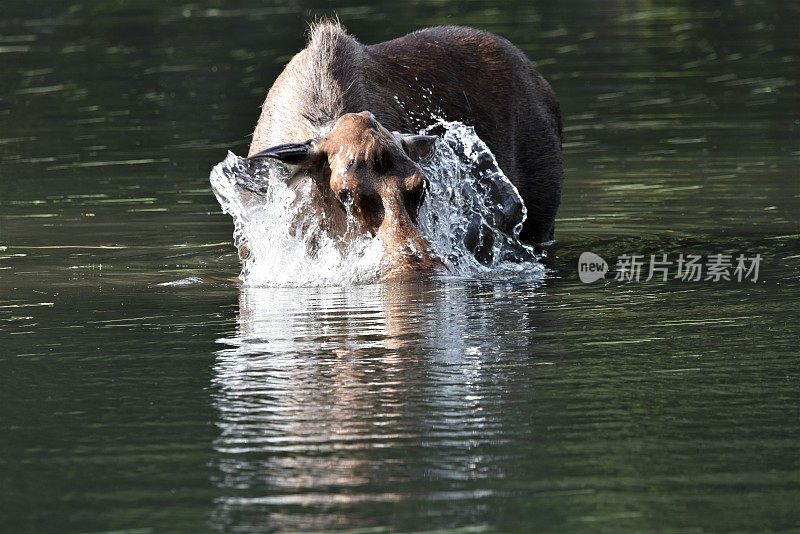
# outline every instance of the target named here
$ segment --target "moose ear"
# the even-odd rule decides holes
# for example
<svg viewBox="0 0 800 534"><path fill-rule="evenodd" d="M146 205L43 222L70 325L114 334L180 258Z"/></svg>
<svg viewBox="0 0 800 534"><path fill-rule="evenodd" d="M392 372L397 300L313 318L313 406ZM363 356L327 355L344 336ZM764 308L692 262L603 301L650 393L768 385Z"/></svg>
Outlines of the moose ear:
<svg viewBox="0 0 800 534"><path fill-rule="evenodd" d="M418 162L428 157L433 151L437 137L429 135L405 134L395 134L399 139L402 146L407 155L413 160Z"/></svg>
<svg viewBox="0 0 800 534"><path fill-rule="evenodd" d="M248 156L248 160L263 158L269 158L278 160L290 166L298 168L309 168L318 160L320 153L316 141L312 139L302 143L293 143L277 145Z"/></svg>

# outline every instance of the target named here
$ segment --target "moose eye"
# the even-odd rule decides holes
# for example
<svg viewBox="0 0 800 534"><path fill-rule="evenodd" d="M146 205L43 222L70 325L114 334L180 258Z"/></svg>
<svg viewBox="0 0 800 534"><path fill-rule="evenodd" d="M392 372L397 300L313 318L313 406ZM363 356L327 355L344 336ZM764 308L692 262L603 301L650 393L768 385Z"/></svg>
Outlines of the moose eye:
<svg viewBox="0 0 800 534"><path fill-rule="evenodd" d="M346 170L351 170L355 165L355 158L350 158L347 162L346 166Z"/></svg>
<svg viewBox="0 0 800 534"><path fill-rule="evenodd" d="M342 204L346 206L352 204L353 200L352 194L349 189L342 189L338 194L339 199Z"/></svg>

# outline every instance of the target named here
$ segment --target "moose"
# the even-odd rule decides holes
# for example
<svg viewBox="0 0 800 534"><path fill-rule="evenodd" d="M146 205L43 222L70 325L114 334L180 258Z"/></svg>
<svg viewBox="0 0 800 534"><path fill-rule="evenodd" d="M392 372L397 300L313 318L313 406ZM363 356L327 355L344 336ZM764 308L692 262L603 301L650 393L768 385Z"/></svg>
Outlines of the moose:
<svg viewBox="0 0 800 534"><path fill-rule="evenodd" d="M387 42L364 46L348 34L338 21L322 21L311 25L307 47L294 56L269 90L249 148L248 159L273 158L288 167L291 181L299 177L311 177L314 210L306 216L322 217L330 232L343 233L348 212L363 232L380 239L387 253L382 279L440 269L442 265L416 226L416 219L428 185L419 164L435 150L436 136L419 134L433 112L441 119L471 125L493 153L499 166L518 190L528 212L519 236L522 241L535 246L554 239L554 221L560 201L563 173L561 152L562 126L559 104L551 87L522 52L507 40L482 30L455 26L430 27Z"/></svg>

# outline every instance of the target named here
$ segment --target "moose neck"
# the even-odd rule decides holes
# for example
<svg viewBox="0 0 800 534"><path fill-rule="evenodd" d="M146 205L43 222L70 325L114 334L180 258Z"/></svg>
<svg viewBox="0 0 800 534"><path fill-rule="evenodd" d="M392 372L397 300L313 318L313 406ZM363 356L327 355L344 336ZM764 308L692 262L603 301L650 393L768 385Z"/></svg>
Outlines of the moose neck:
<svg viewBox="0 0 800 534"><path fill-rule="evenodd" d="M323 23L313 27L308 46L292 59L270 89L254 133L250 148L250 155L271 146L286 143L299 143L318 136L325 131L326 127L345 113L366 110L363 85L363 63L364 47L334 23Z"/></svg>

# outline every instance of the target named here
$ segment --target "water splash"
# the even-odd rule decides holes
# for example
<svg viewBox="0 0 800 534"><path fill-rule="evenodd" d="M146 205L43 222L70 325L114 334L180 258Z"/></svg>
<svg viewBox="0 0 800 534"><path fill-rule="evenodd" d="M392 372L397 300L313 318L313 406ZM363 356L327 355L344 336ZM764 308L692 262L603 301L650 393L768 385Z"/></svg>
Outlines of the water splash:
<svg viewBox="0 0 800 534"><path fill-rule="evenodd" d="M166 287L183 287L195 285L203 283L202 278L194 276L183 278L178 280L160 283L156 284L157 286Z"/></svg>
<svg viewBox="0 0 800 534"><path fill-rule="evenodd" d="M245 284L255 286L315 286L350 285L374 281L383 255L383 247L380 241L347 232L346 239L328 235L318 217L302 216L311 208L309 200L313 185L309 178L302 178L300 183L290 185L285 167L270 160L249 161L229 152L225 160L213 168L210 178L213 190L224 212L230 214L234 220L234 243L239 248L242 265L241 279Z"/></svg>
<svg viewBox="0 0 800 534"><path fill-rule="evenodd" d="M420 165L429 181L429 191L420 210L418 226L436 254L440 256L451 273L461 276L479 276L492 278L510 274L540 278L544 275L544 269L533 249L518 240L527 211L517 189L508 179L498 165L492 153L471 127L457 122L442 121L423 130L426 134L441 128L445 129L432 158Z"/></svg>
<svg viewBox="0 0 800 534"><path fill-rule="evenodd" d="M225 160L214 167L210 177L212 188L224 212L234 219L234 240L242 260L241 280L249 286L344 286L376 282L385 250L379 240L359 232L348 209L347 230L341 237L326 230L326 217L311 202L314 186L310 178L301 176L290 179L283 164L268 160L249 161L229 152ZM534 251L519 241L519 233L527 213L518 192L500 169L492 153L471 128L459 123L441 122L430 127L444 130L432 157L421 164L430 188L420 209L418 222L421 233L452 275L463 277L541 279L545 271Z"/></svg>

